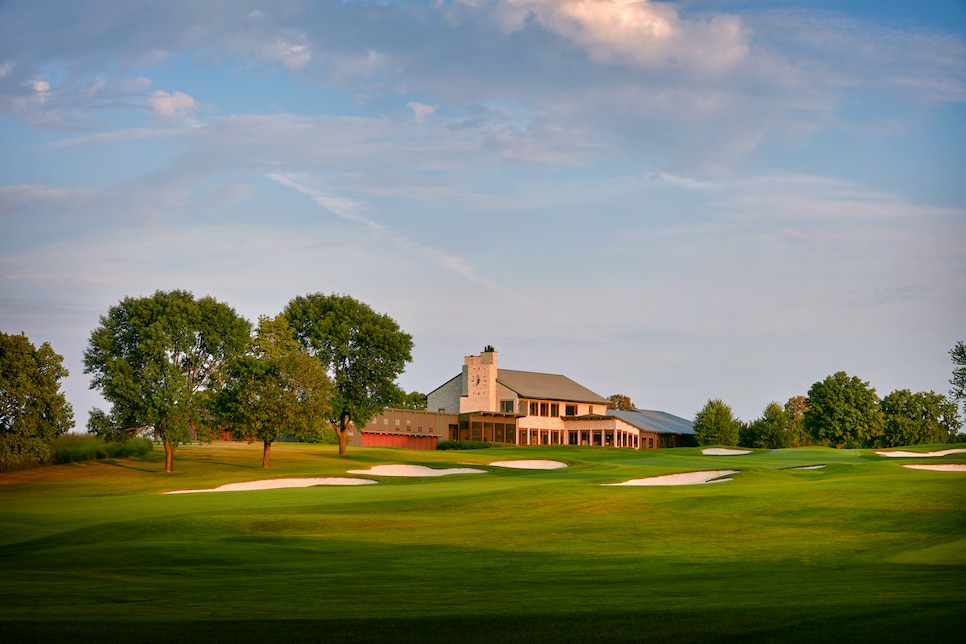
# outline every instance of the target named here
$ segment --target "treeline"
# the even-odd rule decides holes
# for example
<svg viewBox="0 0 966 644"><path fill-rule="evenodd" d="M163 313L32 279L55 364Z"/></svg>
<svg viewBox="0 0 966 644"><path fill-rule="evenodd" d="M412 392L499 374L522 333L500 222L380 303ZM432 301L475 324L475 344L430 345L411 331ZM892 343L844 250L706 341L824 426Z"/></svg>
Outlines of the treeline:
<svg viewBox="0 0 966 644"><path fill-rule="evenodd" d="M951 352L954 366L950 398L934 392L913 392L907 389L896 390L880 399L869 383L840 371L812 385L806 396L793 396L784 405L774 402L768 404L759 418L747 423L735 417L730 406L719 399L709 400L693 419L698 444L772 449L814 445L842 448L881 448L966 441L966 434L957 433L963 424L958 415L958 401L966 399L966 346L961 340Z"/></svg>
<svg viewBox="0 0 966 644"><path fill-rule="evenodd" d="M137 436L148 436L164 445L166 471L173 471L175 450L182 443L226 434L236 439L263 442L263 468L269 465L272 444L283 438L317 442L338 442L340 454L347 452L347 433L350 425L362 426L385 407L425 408L425 395L403 391L395 381L411 359L412 339L393 319L348 296L316 293L293 298L275 317L262 316L254 326L231 307L208 296L196 299L190 292L177 290L138 298L126 297L101 317L84 352L85 373L91 374L91 384L111 405L108 410L92 409L87 431L113 445ZM0 468L9 469L50 461L52 442L73 427L73 412L60 390L60 380L68 375L61 358L46 343L36 350L24 335L3 335L0 345L0 424Z"/></svg>

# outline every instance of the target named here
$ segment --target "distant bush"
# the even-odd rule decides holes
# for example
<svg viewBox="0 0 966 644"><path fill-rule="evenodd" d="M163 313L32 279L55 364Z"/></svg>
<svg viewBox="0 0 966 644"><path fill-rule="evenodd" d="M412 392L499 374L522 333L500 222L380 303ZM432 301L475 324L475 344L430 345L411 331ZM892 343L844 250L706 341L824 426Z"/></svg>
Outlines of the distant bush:
<svg viewBox="0 0 966 644"><path fill-rule="evenodd" d="M464 450L483 449L501 446L504 444L470 440L468 441L442 441L437 443L436 450Z"/></svg>
<svg viewBox="0 0 966 644"><path fill-rule="evenodd" d="M129 439L122 443L117 444L108 442L107 446L108 456L114 458L120 458L146 455L152 451L154 447L154 443L150 439L138 437Z"/></svg>
<svg viewBox="0 0 966 644"><path fill-rule="evenodd" d="M142 456L152 451L154 444L147 438L133 438L122 443L107 443L102 439L96 436L72 434L66 434L55 439L51 445L51 455L50 462L54 464L63 464L80 461L137 456Z"/></svg>
<svg viewBox="0 0 966 644"><path fill-rule="evenodd" d="M45 463L50 458L50 447L44 439L14 436L0 436L0 472L14 471L36 467Z"/></svg>
<svg viewBox="0 0 966 644"><path fill-rule="evenodd" d="M330 445L337 445L339 442L338 434L334 429L328 428L324 428L317 432L303 435L298 439L300 442Z"/></svg>

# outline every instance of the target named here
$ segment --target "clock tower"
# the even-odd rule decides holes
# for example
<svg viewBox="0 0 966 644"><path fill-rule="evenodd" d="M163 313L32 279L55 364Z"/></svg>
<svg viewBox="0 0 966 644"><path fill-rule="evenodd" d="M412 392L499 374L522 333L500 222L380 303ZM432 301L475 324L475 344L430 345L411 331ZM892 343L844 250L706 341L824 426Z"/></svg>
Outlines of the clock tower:
<svg viewBox="0 0 966 644"><path fill-rule="evenodd" d="M492 346L487 345L479 356L465 356L461 379L460 413L479 412L497 412L497 387L498 357L497 352Z"/></svg>

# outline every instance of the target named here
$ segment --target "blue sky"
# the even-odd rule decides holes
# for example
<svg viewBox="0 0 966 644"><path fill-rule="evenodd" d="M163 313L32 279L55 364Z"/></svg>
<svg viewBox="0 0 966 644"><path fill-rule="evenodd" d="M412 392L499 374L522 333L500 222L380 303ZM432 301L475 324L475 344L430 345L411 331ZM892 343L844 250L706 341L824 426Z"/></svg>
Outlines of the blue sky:
<svg viewBox="0 0 966 644"><path fill-rule="evenodd" d="M103 405L83 374L82 352L99 317L122 298L178 288L225 301L250 320L278 313L294 295L345 292L392 316L415 338L414 360L399 381L408 390L430 391L458 372L464 356L494 344L502 367L565 374L603 395L623 392L640 407L692 417L709 398L722 398L746 421L840 369L870 382L881 396L900 388L946 393L952 366L947 352L966 333L966 5L962 2L633 2L625 0L268 1L143 2L6 0L0 11L0 329L53 344L72 373L64 387L82 429L90 407Z"/></svg>

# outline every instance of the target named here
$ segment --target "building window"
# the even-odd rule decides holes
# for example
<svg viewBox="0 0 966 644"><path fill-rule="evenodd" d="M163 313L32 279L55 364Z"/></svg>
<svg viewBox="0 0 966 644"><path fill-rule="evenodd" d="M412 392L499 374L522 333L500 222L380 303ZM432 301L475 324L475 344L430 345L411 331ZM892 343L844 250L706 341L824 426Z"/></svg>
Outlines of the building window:
<svg viewBox="0 0 966 644"><path fill-rule="evenodd" d="M544 402L540 402L540 416L548 416L549 414L549 403Z"/></svg>
<svg viewBox="0 0 966 644"><path fill-rule="evenodd" d="M558 417L559 415L559 404L557 403L551 403L550 406L550 416L554 417Z"/></svg>
<svg viewBox="0 0 966 644"><path fill-rule="evenodd" d="M565 416L577 416L577 405L573 404L567 404L565 407Z"/></svg>
<svg viewBox="0 0 966 644"><path fill-rule="evenodd" d="M536 402L530 402L529 405L529 415L534 416L538 415L538 403Z"/></svg>
<svg viewBox="0 0 966 644"><path fill-rule="evenodd" d="M501 413L514 413L514 400L506 400L500 402L501 408Z"/></svg>
<svg viewBox="0 0 966 644"><path fill-rule="evenodd" d="M588 413L592 415L594 414L594 406L592 405L590 405L588 409L589 409Z"/></svg>

